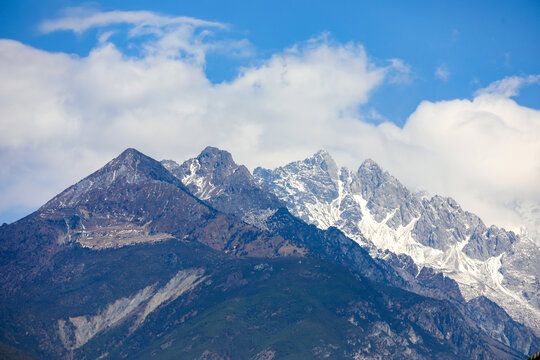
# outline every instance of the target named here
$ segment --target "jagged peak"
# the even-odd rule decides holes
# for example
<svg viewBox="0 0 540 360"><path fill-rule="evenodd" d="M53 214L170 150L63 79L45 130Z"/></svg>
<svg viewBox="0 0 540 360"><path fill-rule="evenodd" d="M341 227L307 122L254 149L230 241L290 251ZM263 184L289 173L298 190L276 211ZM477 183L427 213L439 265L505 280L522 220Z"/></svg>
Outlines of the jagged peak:
<svg viewBox="0 0 540 360"><path fill-rule="evenodd" d="M396 182L398 181L391 176L391 175L386 172L372 159L368 158L362 163L358 169L356 174L361 178L366 179L373 179L370 181L375 181L379 186L383 182L389 181Z"/></svg>
<svg viewBox="0 0 540 360"><path fill-rule="evenodd" d="M218 159L225 163L233 165L236 165L232 157L231 153L225 150L222 150L216 147L208 146L199 154L200 155L196 158L200 161L209 158L218 160Z"/></svg>
<svg viewBox="0 0 540 360"><path fill-rule="evenodd" d="M311 156L305 159L304 162L305 164L320 166L322 169L327 171L333 175L337 175L338 168L336 163L328 151L324 149L321 149Z"/></svg>
<svg viewBox="0 0 540 360"><path fill-rule="evenodd" d="M316 152L316 153L309 157L309 159L317 159L323 161L334 161L332 157L329 152L325 149L321 149Z"/></svg>
<svg viewBox="0 0 540 360"><path fill-rule="evenodd" d="M461 210L461 208L459 204L456 200L451 197L441 196L443 195L434 194L429 200L430 202L434 204L438 207L440 207L444 205L447 205L454 209Z"/></svg>
<svg viewBox="0 0 540 360"><path fill-rule="evenodd" d="M150 164L153 163L157 163L157 161L151 158L137 150L133 148L128 148L121 153L115 158L105 165L103 169L109 169L116 168L122 165L126 166L131 167L135 166L140 163L146 163Z"/></svg>
<svg viewBox="0 0 540 360"><path fill-rule="evenodd" d="M318 156L330 156L329 152L325 149L324 148L319 150L313 155Z"/></svg>
<svg viewBox="0 0 540 360"><path fill-rule="evenodd" d="M138 184L146 182L161 181L173 184L181 189L186 190L183 184L177 179L158 161L132 148L128 148L115 158L109 162L103 167L65 190L52 199L41 208L75 206L84 194L101 189L105 189L114 184Z"/></svg>
<svg viewBox="0 0 540 360"><path fill-rule="evenodd" d="M369 158L362 163L357 172L357 176L365 181L369 181L372 185L379 186L383 185L398 188L404 191L408 194L410 194L409 190L395 177L387 171L383 169L380 165L373 160Z"/></svg>
<svg viewBox="0 0 540 360"><path fill-rule="evenodd" d="M174 178L164 166L162 163L152 158L133 148L128 148L115 158L108 163L101 169L87 177L87 179L92 179L101 178L109 173L114 172L113 177L107 176L107 182L111 182L120 178L125 178L127 182L137 182L144 179L161 180L169 182L172 182Z"/></svg>
<svg viewBox="0 0 540 360"><path fill-rule="evenodd" d="M268 178L270 178L272 175L272 170L258 166L253 170L253 174L257 181L259 182L263 182L263 179Z"/></svg>
<svg viewBox="0 0 540 360"><path fill-rule="evenodd" d="M327 150L321 149L311 157L305 160L306 163L319 167L323 170L329 174L332 179L337 179L339 175L338 173L339 171L338 167L336 163Z"/></svg>
<svg viewBox="0 0 540 360"><path fill-rule="evenodd" d="M382 172L383 170L375 161L370 158L368 158L362 163L359 169L360 170L361 169L365 170Z"/></svg>

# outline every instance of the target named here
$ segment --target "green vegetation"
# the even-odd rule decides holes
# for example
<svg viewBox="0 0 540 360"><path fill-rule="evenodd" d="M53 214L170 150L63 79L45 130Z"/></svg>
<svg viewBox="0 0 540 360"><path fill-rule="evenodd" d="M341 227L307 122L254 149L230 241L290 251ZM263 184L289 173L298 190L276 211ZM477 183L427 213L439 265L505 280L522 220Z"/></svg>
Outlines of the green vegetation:
<svg viewBox="0 0 540 360"><path fill-rule="evenodd" d="M199 308L204 310L159 340L155 341L138 355L139 359L161 359L196 358L206 351L235 359L249 358L266 349L272 349L280 359L312 358L317 349L333 352L333 359L344 355L343 343L348 333L362 331L336 312L365 292L362 284L350 275L343 277L343 268L339 277L332 276L338 269L327 264L318 264L314 266L313 260L281 259L270 262L274 270L266 270L261 273L252 271L254 263L242 264L243 278L250 282L250 286L241 286L224 291L218 286L209 289L199 297Z"/></svg>

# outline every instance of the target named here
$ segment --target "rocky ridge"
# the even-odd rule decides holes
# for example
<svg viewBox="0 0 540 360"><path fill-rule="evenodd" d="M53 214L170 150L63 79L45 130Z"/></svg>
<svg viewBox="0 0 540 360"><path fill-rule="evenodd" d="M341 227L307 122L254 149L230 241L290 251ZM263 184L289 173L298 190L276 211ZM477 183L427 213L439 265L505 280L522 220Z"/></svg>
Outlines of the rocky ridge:
<svg viewBox="0 0 540 360"><path fill-rule="evenodd" d="M404 254L397 255L387 250L379 251L375 262L356 244L335 227L331 226L324 230L314 229L301 220L294 218L285 208L277 208L283 204L276 201L270 203L263 200L275 197L263 183L257 183L249 173L244 172L238 177L236 170L242 166L236 165L228 152L208 147L198 157L188 160L181 165L168 161L170 170L195 194L201 194L211 186L212 190L205 197L207 202L221 211L232 213L245 218L245 212L268 211L271 215L259 219L256 225L278 235L304 245L309 249L376 281L391 284L422 295L451 301L463 306L463 311L468 312L466 303L456 282L429 267L418 267L408 255ZM503 338L507 345L516 346L526 353L529 346L535 342L534 337L527 328L512 322L501 322L496 325L508 332L520 333L519 340ZM331 178L320 178L304 186L314 191L321 190L323 198L330 199L337 194L329 185L338 180L338 175ZM412 198L411 194L392 177L386 187L398 187L401 191L390 199L395 204L399 204L401 197ZM333 162L326 162L321 165L318 171L337 174ZM374 244L357 232L356 238L358 242L373 250L377 249ZM350 219L351 213L361 214L354 207L350 209L344 208L342 218L348 217L341 224L346 224ZM367 194L380 194L381 190L373 186L364 186L363 191ZM382 212L385 208L385 203L379 200L372 203ZM363 189L359 183L352 185L350 180L348 187ZM365 167L373 168L377 165L372 162L366 162ZM233 189L229 186L232 182L236 185ZM379 179L371 183L383 183ZM475 308L475 317L480 313ZM367 178L377 178L366 174ZM311 165L318 162L312 159ZM487 311L483 316L490 316ZM405 215L396 219L402 220ZM474 219L472 214L467 215ZM192 171L185 169L197 169Z"/></svg>
<svg viewBox="0 0 540 360"><path fill-rule="evenodd" d="M419 267L429 267L450 277L457 282L464 297L469 300L483 295L500 305L516 320L526 324L540 334L540 309L537 304L540 272L536 261L540 256L540 250L530 240L495 226L487 227L478 216L464 210L452 199L439 196L424 198L409 191L395 178L371 160L366 160L355 174L344 167L340 169L328 153L323 150L308 158L271 170L256 168L253 175L262 183L272 188L278 198L285 202L292 213L302 219L323 229L335 226L364 247L375 257L385 256L385 251L410 256Z"/></svg>
<svg viewBox="0 0 540 360"><path fill-rule="evenodd" d="M133 149L128 149L99 170L57 195L34 213L12 224L3 226L0 235L0 254L4 260L0 265L3 276L0 280L3 292L17 289L19 283L27 278L36 276L50 267L51 259L65 247L77 245L97 250L138 244L153 243L175 238L191 241L198 241L214 249L237 255L263 256L267 257L304 252L301 248L278 236L273 236L232 216L219 212L191 194L184 185L158 162Z"/></svg>
<svg viewBox="0 0 540 360"><path fill-rule="evenodd" d="M237 171L223 171L221 176L212 176L226 154L214 151L207 160L206 176L218 190L201 200L159 163L133 149L129 149L104 167L60 194L28 217L0 228L0 320L3 324L0 343L26 349L48 359L95 358L253 358L258 356L347 359L376 357L381 354L390 359L406 356L421 359L437 358L458 359L519 359L540 341L526 330L518 328L495 303L491 305L498 315L480 327L464 314L477 309L480 319L484 305L464 307L455 283L449 279L445 289L454 295L443 298L418 295L392 286L402 278L389 263L400 264L403 276L421 279L423 284L432 284L435 295L446 278L432 271L418 268L408 256L387 252L385 261L372 259L367 252L337 228L320 229L292 216L285 207L274 208L276 197L256 182ZM273 213L262 218L266 230L239 220L241 213L268 209ZM231 159L226 168L239 168ZM227 213L219 210L229 206Z"/></svg>
<svg viewBox="0 0 540 360"><path fill-rule="evenodd" d="M307 224L291 215L282 202L263 184L258 183L245 166L236 164L229 152L211 147L206 147L198 157L186 161L180 165L171 160L162 161L172 174L182 181L187 188L217 210L234 215L255 226L274 235L290 240L305 247L314 253L345 262L370 279L394 284L403 285L402 279L390 268L386 268L375 262L367 252L345 236L342 232L335 228L323 231Z"/></svg>
<svg viewBox="0 0 540 360"><path fill-rule="evenodd" d="M249 171L245 166L234 163L231 154L213 147L207 147L195 158L186 161L180 165L171 160L165 160L161 163L177 178L182 182L193 195L202 200L208 201L213 206L223 212L235 215L248 223L264 228L265 219L270 216L279 208L285 206L272 192L257 183Z"/></svg>

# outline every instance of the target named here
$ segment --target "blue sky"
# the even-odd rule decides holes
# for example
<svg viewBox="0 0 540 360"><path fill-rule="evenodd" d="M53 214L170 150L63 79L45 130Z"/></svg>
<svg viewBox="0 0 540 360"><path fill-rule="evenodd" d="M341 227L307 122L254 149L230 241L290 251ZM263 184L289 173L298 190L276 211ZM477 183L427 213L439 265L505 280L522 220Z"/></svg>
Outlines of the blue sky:
<svg viewBox="0 0 540 360"><path fill-rule="evenodd" d="M535 218L523 213L540 207L540 81L540 1L280 1L104 1L84 2L63 0L37 1L3 1L0 7L0 162L0 222L11 222L27 214L128 147L134 147L158 159L171 158L181 162L211 144L229 150L240 164L272 167L303 158L324 147L343 165L356 168L366 158L373 158L411 188L454 197L468 209L480 214L487 221L516 229Z"/></svg>

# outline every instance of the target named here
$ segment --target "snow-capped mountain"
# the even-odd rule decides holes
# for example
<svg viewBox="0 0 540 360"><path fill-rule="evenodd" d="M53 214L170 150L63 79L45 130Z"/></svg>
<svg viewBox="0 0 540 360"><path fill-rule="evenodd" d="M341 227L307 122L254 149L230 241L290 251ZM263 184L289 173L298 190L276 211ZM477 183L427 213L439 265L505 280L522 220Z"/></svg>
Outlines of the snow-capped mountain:
<svg viewBox="0 0 540 360"><path fill-rule="evenodd" d="M206 202L218 210L241 217L245 221L278 236L306 245L314 254L318 254L365 276L371 280L400 288L424 296L450 302L456 306L492 338L526 353L534 346L534 338L528 329L513 321L498 305L483 297L478 297L468 302L464 300L456 282L429 267L418 267L408 255L402 254L397 255L388 250L378 251L376 246L358 232L356 243L333 226L322 231L293 216L277 198L270 188L263 183L257 182L245 167L234 162L230 153L208 146L198 157L186 161L181 165L169 159L161 162L196 195L204 198ZM380 256L374 259L357 243L362 243ZM401 196L408 196L406 189L402 187ZM499 314L495 320L491 314ZM399 197L395 197L395 202L399 202Z"/></svg>
<svg viewBox="0 0 540 360"><path fill-rule="evenodd" d="M218 149L214 147L207 147L195 158L186 161L180 165L171 160L165 160L161 163L187 187L190 192L201 200L207 201L218 210L237 216L249 224L265 229L265 219L275 213L278 208L286 206L271 191L258 183L245 166L235 164L230 153Z"/></svg>
<svg viewBox="0 0 540 360"><path fill-rule="evenodd" d="M483 295L501 306L515 319L529 326L540 334L540 305L539 300L540 248L528 238L494 226L487 227L479 217L462 209L453 199L439 196L425 198L411 192L389 173L382 170L373 160L366 160L355 173L345 168L340 169L328 153L323 150L310 157L273 170L256 168L253 175L261 182L271 187L294 215L323 229L334 226L366 248L375 257L385 257L385 250L410 256L419 267L429 267L450 277L457 282L465 299L470 300Z"/></svg>
<svg viewBox="0 0 540 360"><path fill-rule="evenodd" d="M4 325L0 338L0 358L91 359L148 358L230 359L295 358L401 358L428 359L521 359L539 349L540 339L528 328L512 320L500 307L483 296L466 303L454 281L426 267L419 270L408 255L387 252L377 259L335 227L322 230L291 215L268 186L258 183L244 166L234 164L230 153L209 147L201 155L178 166L169 161L166 168L155 160L130 148L97 171L60 193L37 211L20 220L0 227L0 321ZM245 224L257 212L261 223ZM294 341L299 334L303 341Z"/></svg>
<svg viewBox="0 0 540 360"><path fill-rule="evenodd" d="M278 199L269 187L256 181L254 177L245 166L236 164L229 152L212 147L206 147L198 157L187 160L180 165L171 160L163 160L162 164L175 176L182 181L192 194L202 199L216 209L225 213L234 215L246 222L272 234L305 246L310 252L330 258L341 264L346 264L371 280L388 283L397 286L404 286L404 281L392 268L373 260L367 251L348 238L340 231L334 228L330 230L321 230L294 217L286 208L284 203Z"/></svg>

